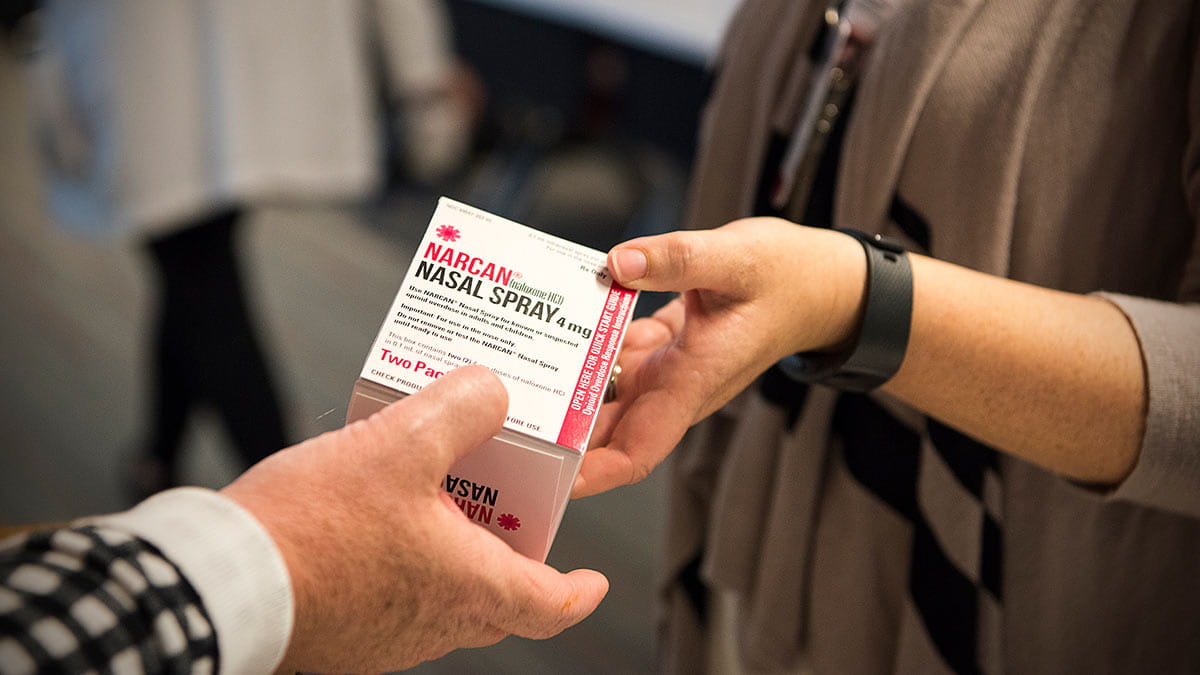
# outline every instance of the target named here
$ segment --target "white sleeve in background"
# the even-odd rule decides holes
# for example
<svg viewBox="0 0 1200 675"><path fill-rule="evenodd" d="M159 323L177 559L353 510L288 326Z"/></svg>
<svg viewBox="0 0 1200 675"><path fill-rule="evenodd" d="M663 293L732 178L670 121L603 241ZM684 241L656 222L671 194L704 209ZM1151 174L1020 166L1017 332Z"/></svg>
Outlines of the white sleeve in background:
<svg viewBox="0 0 1200 675"><path fill-rule="evenodd" d="M397 116L392 121L404 167L411 176L421 182L432 184L444 179L461 167L470 150L472 138L472 113L461 100L451 95L457 58L452 43L452 27L445 7L437 0L375 0L373 13L377 37L387 76L389 97L397 104Z"/></svg>
<svg viewBox="0 0 1200 675"><path fill-rule="evenodd" d="M289 641L293 620L293 598L287 569L281 554L262 525L239 505L213 491L199 488L177 488L152 497L128 511L87 520L133 534L151 543L182 571L202 600L217 638L221 671L233 673L271 673L279 665Z"/></svg>
<svg viewBox="0 0 1200 675"><path fill-rule="evenodd" d="M452 43L451 26L445 9L439 0L375 0L373 10L391 95L395 98L424 94L444 86L455 57Z"/></svg>

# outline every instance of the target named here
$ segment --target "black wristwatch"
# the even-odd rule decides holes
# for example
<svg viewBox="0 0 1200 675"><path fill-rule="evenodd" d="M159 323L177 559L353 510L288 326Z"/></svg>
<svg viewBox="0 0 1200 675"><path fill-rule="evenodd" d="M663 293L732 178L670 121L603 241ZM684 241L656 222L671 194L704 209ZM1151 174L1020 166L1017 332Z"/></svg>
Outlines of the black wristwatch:
<svg viewBox="0 0 1200 675"><path fill-rule="evenodd" d="M897 242L881 235L868 235L855 229L841 228L837 230L855 238L862 244L867 256L867 270L863 317L853 345L847 352L837 354L810 352L794 354L779 362L780 369L793 379L810 384L822 384L848 391L865 392L880 386L898 371L903 361L910 332L913 292L911 267L904 249Z"/></svg>

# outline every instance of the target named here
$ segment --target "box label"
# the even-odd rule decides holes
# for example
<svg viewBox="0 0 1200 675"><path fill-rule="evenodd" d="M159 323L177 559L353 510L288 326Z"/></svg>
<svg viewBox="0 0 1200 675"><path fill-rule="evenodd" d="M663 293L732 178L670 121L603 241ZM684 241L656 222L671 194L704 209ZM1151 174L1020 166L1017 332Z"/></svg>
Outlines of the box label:
<svg viewBox="0 0 1200 675"><path fill-rule="evenodd" d="M582 452L585 448L637 294L613 283L605 268L605 254L442 197L361 373L361 377L412 394L449 370L475 362L490 367L505 383L511 401L505 428Z"/></svg>
<svg viewBox="0 0 1200 675"><path fill-rule="evenodd" d="M571 485L573 475L564 478L564 456L510 444L498 439L490 439L471 453L458 460L443 480L441 487L469 519L505 540L512 548L529 557L539 560L546 559L552 539L557 509L565 508L565 500L559 500L557 493L560 485Z"/></svg>

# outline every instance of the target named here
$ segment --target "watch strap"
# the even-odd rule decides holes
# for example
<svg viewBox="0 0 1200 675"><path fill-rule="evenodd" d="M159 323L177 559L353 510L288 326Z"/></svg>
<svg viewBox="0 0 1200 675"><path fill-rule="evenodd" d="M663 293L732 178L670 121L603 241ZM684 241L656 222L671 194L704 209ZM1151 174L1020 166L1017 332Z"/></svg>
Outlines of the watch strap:
<svg viewBox="0 0 1200 675"><path fill-rule="evenodd" d="M836 230L858 239L867 256L867 270L862 319L852 348L840 353L805 352L792 355L779 362L780 368L790 377L803 382L828 385L842 390L864 392L880 386L898 371L903 361L910 333L913 292L911 266L904 248L897 242L881 235L870 235L847 227Z"/></svg>

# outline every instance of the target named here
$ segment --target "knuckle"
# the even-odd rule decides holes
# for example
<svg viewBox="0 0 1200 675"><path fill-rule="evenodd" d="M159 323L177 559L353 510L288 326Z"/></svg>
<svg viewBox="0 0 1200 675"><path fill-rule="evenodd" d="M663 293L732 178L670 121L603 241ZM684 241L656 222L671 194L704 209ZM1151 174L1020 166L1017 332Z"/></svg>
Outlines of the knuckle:
<svg viewBox="0 0 1200 675"><path fill-rule="evenodd" d="M370 417L358 420L344 427L340 432L345 435L346 441L345 445L350 452L362 453L371 448L376 447L386 440L386 435L383 430L384 425L380 424L377 418L381 413L376 413Z"/></svg>
<svg viewBox="0 0 1200 675"><path fill-rule="evenodd" d="M701 241L695 233L687 232L674 233L668 238L664 252L667 266L673 276L678 277L686 276L700 253Z"/></svg>
<svg viewBox="0 0 1200 675"><path fill-rule="evenodd" d="M573 617L570 611L571 599L563 603L548 607L540 614L538 623L531 632L531 637L538 639L544 639L552 637L560 633L574 623Z"/></svg>
<svg viewBox="0 0 1200 675"><path fill-rule="evenodd" d="M632 484L640 482L649 476L653 470L653 465L641 462L631 464L630 479L629 483Z"/></svg>
<svg viewBox="0 0 1200 675"><path fill-rule="evenodd" d="M577 598L573 592L565 594L558 588L541 579L535 579L531 577L527 595L515 610L522 616L516 622L524 626L525 638L544 639L558 634L574 623L572 607Z"/></svg>
<svg viewBox="0 0 1200 675"><path fill-rule="evenodd" d="M412 397L408 397L376 415L384 417L365 431L367 441L375 443L379 447L397 448L402 447L408 450L424 449L420 452L404 453L415 456L425 456L428 448L437 444L442 436L438 415L429 405L414 405L415 401Z"/></svg>
<svg viewBox="0 0 1200 675"><path fill-rule="evenodd" d="M404 416L399 425L397 431L417 441L435 436L435 432L440 428L439 417L430 406L421 406L411 405L404 412Z"/></svg>

